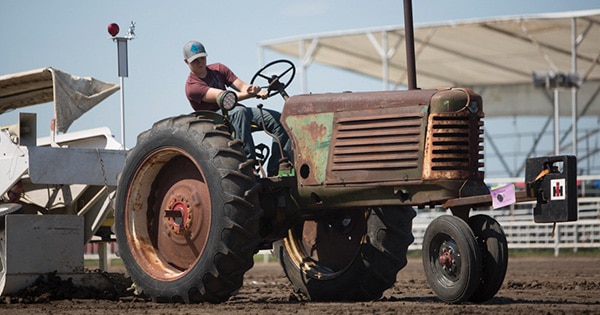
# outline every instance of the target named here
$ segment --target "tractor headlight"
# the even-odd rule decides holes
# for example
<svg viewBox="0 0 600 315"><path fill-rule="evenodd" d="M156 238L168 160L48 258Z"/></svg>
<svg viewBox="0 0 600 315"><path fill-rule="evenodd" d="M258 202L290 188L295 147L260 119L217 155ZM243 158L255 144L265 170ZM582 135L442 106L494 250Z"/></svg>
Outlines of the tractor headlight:
<svg viewBox="0 0 600 315"><path fill-rule="evenodd" d="M223 91L217 98L217 104L223 109L227 110L231 110L237 103L237 95L235 92L226 90L228 91Z"/></svg>

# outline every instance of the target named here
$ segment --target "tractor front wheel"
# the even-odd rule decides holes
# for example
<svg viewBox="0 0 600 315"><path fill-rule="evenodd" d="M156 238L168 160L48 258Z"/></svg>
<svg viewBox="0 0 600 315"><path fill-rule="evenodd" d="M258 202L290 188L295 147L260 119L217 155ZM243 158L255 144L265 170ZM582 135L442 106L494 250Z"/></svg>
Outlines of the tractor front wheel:
<svg viewBox="0 0 600 315"><path fill-rule="evenodd" d="M501 287L506 274L508 262L508 250L507 239L501 226L496 220L489 216L480 214L470 217L468 222L470 227L473 231L481 253L482 267L482 273L479 287L469 300L475 302L482 302L492 298L498 291Z"/></svg>
<svg viewBox="0 0 600 315"><path fill-rule="evenodd" d="M467 223L457 217L449 215L443 215L433 220L426 229L423 241L422 252L423 265L426 276L432 291L442 300L449 303L459 303L469 300L479 286L482 266L480 250L472 231Z"/></svg>

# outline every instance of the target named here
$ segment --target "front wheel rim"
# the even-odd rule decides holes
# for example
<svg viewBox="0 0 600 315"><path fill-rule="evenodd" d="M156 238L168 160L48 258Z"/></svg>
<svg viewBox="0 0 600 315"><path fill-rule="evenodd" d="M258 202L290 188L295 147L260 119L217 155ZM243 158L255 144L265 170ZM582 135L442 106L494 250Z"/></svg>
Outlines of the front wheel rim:
<svg viewBox="0 0 600 315"><path fill-rule="evenodd" d="M431 259L430 263L431 263L438 276L438 280L448 286L460 279L462 262L461 261L462 256L455 240L449 236L444 234L440 234L433 239L432 242L430 255Z"/></svg>

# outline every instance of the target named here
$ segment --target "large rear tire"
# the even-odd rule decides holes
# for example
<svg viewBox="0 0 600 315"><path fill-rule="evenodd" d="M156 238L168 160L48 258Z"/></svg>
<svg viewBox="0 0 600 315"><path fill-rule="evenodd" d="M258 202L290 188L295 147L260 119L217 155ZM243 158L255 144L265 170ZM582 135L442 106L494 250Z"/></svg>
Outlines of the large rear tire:
<svg viewBox="0 0 600 315"><path fill-rule="evenodd" d="M385 290L391 287L395 282L398 271L407 264L406 254L408 247L414 240L412 233L412 220L416 213L411 207L387 207L377 208L346 210L339 210L325 217L301 222L289 230L287 237L275 244L274 249L287 276L294 286L295 290L313 301L339 301L346 300L359 301L374 300L380 298Z"/></svg>
<svg viewBox="0 0 600 315"><path fill-rule="evenodd" d="M217 303L227 300L233 292L241 287L244 273L253 266L253 256L260 242L259 221L262 211L258 205L257 184L252 172L252 162L246 160L240 140L233 140L226 127L196 115L184 115L156 122L151 129L139 135L137 145L128 154L124 169L120 176L117 190L115 223L117 240L121 258L137 290L157 301L190 303L206 301Z"/></svg>

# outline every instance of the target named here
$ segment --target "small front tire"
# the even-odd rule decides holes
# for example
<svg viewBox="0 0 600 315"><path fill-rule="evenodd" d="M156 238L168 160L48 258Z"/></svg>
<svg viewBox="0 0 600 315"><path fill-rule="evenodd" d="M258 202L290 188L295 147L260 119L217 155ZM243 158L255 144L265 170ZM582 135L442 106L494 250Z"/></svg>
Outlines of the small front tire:
<svg viewBox="0 0 600 315"><path fill-rule="evenodd" d="M449 303L460 303L468 300L479 286L481 275L481 254L473 233L469 226L462 219L449 215L443 215L433 220L427 228L424 236L422 253L423 265L431 290L442 300Z"/></svg>
<svg viewBox="0 0 600 315"><path fill-rule="evenodd" d="M501 226L496 220L489 216L485 215L476 215L469 218L469 225L474 234L480 249L482 257L482 271L481 280L478 288L469 300L475 302L482 302L490 299L500 290L506 274L508 263L508 250L507 239Z"/></svg>

